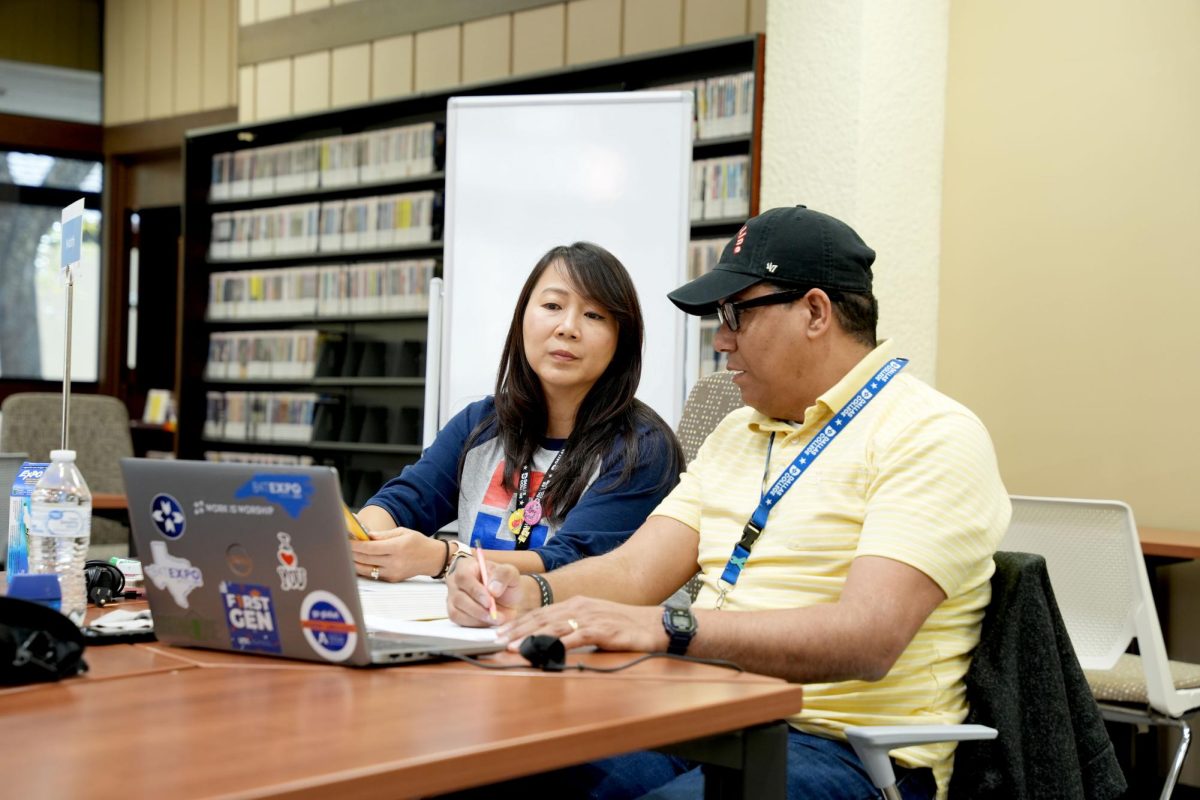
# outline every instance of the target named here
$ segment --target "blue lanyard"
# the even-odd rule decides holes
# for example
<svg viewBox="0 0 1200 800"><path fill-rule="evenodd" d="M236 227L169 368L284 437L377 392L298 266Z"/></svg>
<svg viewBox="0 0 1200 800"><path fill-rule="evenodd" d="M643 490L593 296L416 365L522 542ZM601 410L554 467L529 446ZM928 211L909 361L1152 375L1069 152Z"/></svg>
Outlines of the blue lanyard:
<svg viewBox="0 0 1200 800"><path fill-rule="evenodd" d="M734 547L726 566L718 582L719 592L716 608L721 609L728 593L736 584L755 544L764 529L771 510L842 431L907 364L909 359L891 359L840 409L828 425L813 438L776 480L772 486L761 493L760 501L743 530L742 537ZM768 444L767 461L764 470L764 485L774 439L774 432Z"/></svg>

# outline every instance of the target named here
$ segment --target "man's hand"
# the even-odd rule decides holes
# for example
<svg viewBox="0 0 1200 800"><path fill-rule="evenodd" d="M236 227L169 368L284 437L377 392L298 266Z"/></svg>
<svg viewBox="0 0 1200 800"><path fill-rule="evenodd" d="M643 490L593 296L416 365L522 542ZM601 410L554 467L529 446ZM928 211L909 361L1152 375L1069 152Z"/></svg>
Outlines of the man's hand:
<svg viewBox="0 0 1200 800"><path fill-rule="evenodd" d="M498 632L501 638L509 641L509 650L517 650L521 640L530 635L547 634L560 638L567 649L593 644L600 649L623 651L660 652L667 649L669 640L662 623L663 608L655 606L634 606L586 597L574 597L563 602L536 609L501 627Z"/></svg>
<svg viewBox="0 0 1200 800"><path fill-rule="evenodd" d="M522 579L522 575L515 566L488 561L489 582L487 588L482 584L478 561L473 558L458 559L445 581L448 589L447 606L448 617L454 622L465 627L485 627L511 621L524 612L540 605L540 593L532 578ZM489 595L495 598L498 619L493 621L490 612Z"/></svg>
<svg viewBox="0 0 1200 800"><path fill-rule="evenodd" d="M440 571L445 560L445 544L418 531L398 527L389 530L369 531L371 541L349 540L357 574L363 577L372 577L372 570L378 566L378 580L396 582L418 575L434 575Z"/></svg>

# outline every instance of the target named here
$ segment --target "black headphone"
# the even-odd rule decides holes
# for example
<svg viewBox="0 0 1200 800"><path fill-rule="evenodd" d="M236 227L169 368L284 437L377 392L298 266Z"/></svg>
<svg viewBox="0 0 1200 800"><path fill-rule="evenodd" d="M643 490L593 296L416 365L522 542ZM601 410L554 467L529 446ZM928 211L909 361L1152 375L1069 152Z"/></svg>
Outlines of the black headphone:
<svg viewBox="0 0 1200 800"><path fill-rule="evenodd" d="M544 671L557 672L563 671L565 667L565 647L559 638L547 635L532 635L524 638L519 648L520 654L528 660L531 665Z"/></svg>
<svg viewBox="0 0 1200 800"><path fill-rule="evenodd" d="M108 562L99 560L88 560L85 565L84 572L88 601L101 607L114 600L122 597L125 586L125 575L118 567Z"/></svg>

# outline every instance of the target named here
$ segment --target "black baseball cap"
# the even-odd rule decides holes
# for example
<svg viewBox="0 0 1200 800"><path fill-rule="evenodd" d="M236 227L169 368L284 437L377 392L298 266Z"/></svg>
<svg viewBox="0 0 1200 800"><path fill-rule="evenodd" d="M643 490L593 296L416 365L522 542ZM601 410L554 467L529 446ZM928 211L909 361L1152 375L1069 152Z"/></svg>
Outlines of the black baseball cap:
<svg viewBox="0 0 1200 800"><path fill-rule="evenodd" d="M714 314L718 302L762 281L858 293L871 293L874 252L846 223L826 214L800 206L771 209L747 221L727 245L713 270L683 285L667 295L674 304L689 315Z"/></svg>

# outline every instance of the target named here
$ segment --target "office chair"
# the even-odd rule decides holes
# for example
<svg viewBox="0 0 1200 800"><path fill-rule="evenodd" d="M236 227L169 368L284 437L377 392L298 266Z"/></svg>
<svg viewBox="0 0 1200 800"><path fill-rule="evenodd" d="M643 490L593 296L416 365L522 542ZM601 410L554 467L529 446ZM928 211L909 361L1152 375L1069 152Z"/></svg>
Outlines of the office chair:
<svg viewBox="0 0 1200 800"><path fill-rule="evenodd" d="M992 597L984 616L979 643L964 681L970 709L964 725L931 725L848 728L847 737L884 798L898 797L888 750L935 741L959 741L948 795L975 800L1066 800L1070 798L1106 800L1123 796L1127 788L1100 713L1074 651L1071 638L1056 603L1045 559L1035 554L999 551L994 556L996 569L991 581Z"/></svg>
<svg viewBox="0 0 1200 800"><path fill-rule="evenodd" d="M1105 720L1130 724L1178 727L1181 737L1159 799L1171 797L1189 747L1191 734L1187 719L1200 710L1200 665L1168 661L1132 510L1123 502L1013 496L1013 519L1001 547L1042 554L1047 561L1051 581L1074 646ZM1133 638L1137 639L1140 656L1125 654Z"/></svg>
<svg viewBox="0 0 1200 800"><path fill-rule="evenodd" d="M718 372L701 377L691 389L684 405L676 433L687 463L694 459L702 443L726 415L744 405L740 391L732 382L732 372ZM685 607L695 600L702 585L698 572L673 595L669 603Z"/></svg>
<svg viewBox="0 0 1200 800"><path fill-rule="evenodd" d="M99 395L73 394L71 400L69 447L77 452L77 464L92 492L124 494L124 487L119 466L120 458L134 456L128 412L123 403L114 397ZM48 462L50 451L61 447L62 398L59 393L16 393L5 398L0 408L0 441L6 449L26 451L31 461ZM93 517L91 533L91 544L120 544L129 542L129 528L116 520Z"/></svg>

